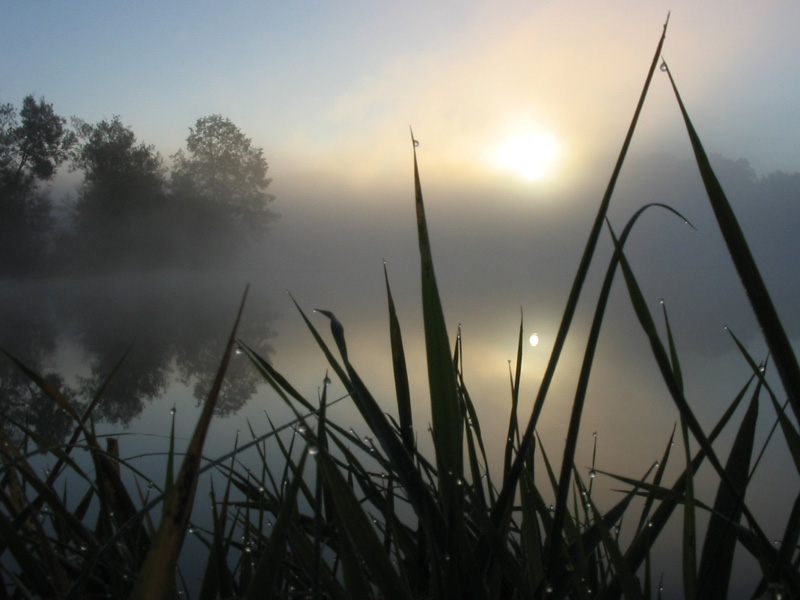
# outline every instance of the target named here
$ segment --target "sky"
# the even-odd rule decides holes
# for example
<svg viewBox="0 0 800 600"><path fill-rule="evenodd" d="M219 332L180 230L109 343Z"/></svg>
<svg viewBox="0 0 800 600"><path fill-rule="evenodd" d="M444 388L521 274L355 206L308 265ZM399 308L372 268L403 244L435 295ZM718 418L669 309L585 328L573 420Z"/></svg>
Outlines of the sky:
<svg viewBox="0 0 800 600"><path fill-rule="evenodd" d="M422 370L410 127L416 139L438 279L452 333L462 323L470 376L491 407L504 406L521 308L529 331L541 333L542 343L526 355L529 407L594 214L623 140L668 12L669 26L663 52L706 150L731 160L746 159L757 175L800 172L800 70L797 66L800 3L788 0L741 1L442 1L386 3L312 1L20 2L1 0L0 5L0 101L19 105L27 93L45 97L59 114L95 122L117 115L167 159L181 147L195 119L215 113L228 117L263 150L273 178L274 210L280 215L258 256L229 276L233 297L251 280L257 298L268 298L282 316L274 346L276 364L295 370L290 357L314 352L306 336L283 322L296 316L283 291L290 290L305 308L332 309L346 326L356 362L375 375L375 387L389 391L383 263L386 259L401 320L408 332L412 366ZM632 243L648 300L666 299L687 359L687 378L694 386L704 420L719 414L719 397L730 397L744 371L721 327L729 323L760 353L757 331L702 196L679 112L666 75L657 71L609 215L619 229L638 206L656 200L671 203L697 226L697 233L670 216L646 216ZM638 474L661 450L676 417L651 363L640 364L646 349L621 287L616 293L592 389L601 401L587 409L585 431L606 431L608 462ZM798 197L755 207L733 189L731 201L746 217L744 225L794 343L799 339L796 223L800 224ZM566 428L564 410L543 413L543 433L557 447ZM606 239L586 294L596 293L610 249ZM582 351L581 340L566 348L565 363L574 367ZM576 331L586 330L591 312L578 313ZM613 445L622 430L632 438L628 445ZM575 379L567 376L562 388L568 395Z"/></svg>

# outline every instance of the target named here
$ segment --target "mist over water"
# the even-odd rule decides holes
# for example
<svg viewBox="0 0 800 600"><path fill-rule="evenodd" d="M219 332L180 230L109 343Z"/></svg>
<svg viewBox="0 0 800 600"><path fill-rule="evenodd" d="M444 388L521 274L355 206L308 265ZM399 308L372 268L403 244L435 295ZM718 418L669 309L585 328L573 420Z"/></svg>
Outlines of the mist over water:
<svg viewBox="0 0 800 600"><path fill-rule="evenodd" d="M383 275L384 257L406 342L416 423L429 421L419 298L419 272L411 190L406 197L359 207L357 214L309 197L278 204L282 217L265 237L223 268L135 270L3 280L0 286L0 345L84 407L125 356L104 392L94 417L113 430L123 430L132 423L164 425L175 397L199 405L209 389L245 286L251 286L238 337L277 367L304 394L313 400L328 367L286 291L290 292L326 340L329 322L313 313L314 307L333 311L343 323L352 361L387 412L395 413ZM599 194L563 200L571 208L568 219L527 205L513 214L509 204L483 202L468 213L451 212L424 184L436 272L453 343L459 323L463 332L465 377L487 440L502 440L509 412L508 360L513 360L521 307L526 331L540 333L541 344L525 350L520 419L527 420ZM656 319L660 319L659 299L664 297L681 356L688 396L704 426L713 424L750 374L722 325L729 325L758 360L766 357L763 342L708 207L693 163L666 156L653 156L627 164L609 215L616 231L644 203L664 202L682 213L697 230L665 210L652 209L635 229L626 251ZM623 287L618 281L604 327L584 418L578 455L589 464L593 431L599 433L598 467L617 473L639 477L661 453L677 418ZM800 225L800 175L779 173L757 178L745 162L716 158L716 166L792 341L798 344L800 319L794 303L800 289L800 275L784 266L800 250L795 233ZM563 443L578 367L596 293L612 249L607 238L601 245L571 337L538 430L545 445L556 454ZM15 365L4 357L0 365L3 413L51 439L65 439L71 431L70 419L32 386ZM291 419L248 360L238 356L231 364L218 406L218 416L240 419ZM776 491L761 511L765 523L791 503L795 488ZM768 479L790 458L769 452L758 476ZM232 434L223 425L208 451L229 451ZM759 424L762 444L775 417L765 410ZM338 413L358 430L358 416L343 402ZM600 487L597 500L615 501L615 494ZM429 443L420 427L420 445ZM343 391L335 380L330 393ZM774 519L777 535L783 519Z"/></svg>

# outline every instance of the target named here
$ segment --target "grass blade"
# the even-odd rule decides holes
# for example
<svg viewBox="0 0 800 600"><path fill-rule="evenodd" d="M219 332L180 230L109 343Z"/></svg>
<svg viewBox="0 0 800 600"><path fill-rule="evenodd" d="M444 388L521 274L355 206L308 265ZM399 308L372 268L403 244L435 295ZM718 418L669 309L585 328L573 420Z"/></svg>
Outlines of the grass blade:
<svg viewBox="0 0 800 600"><path fill-rule="evenodd" d="M372 581L381 593L381 597L391 600L410 600L411 596L405 584L394 569L388 556L383 551L383 546L374 529L371 522L336 465L327 453L321 452L317 456L317 464L323 475L331 493L338 520L344 532L350 539L353 547L359 554L372 575Z"/></svg>
<svg viewBox="0 0 800 600"><path fill-rule="evenodd" d="M307 454L303 453L282 503L280 510L265 548L260 556L251 581L245 596L245 600L257 600L269 595L275 589L275 585L283 563L283 557L293 516L296 511L296 500L302 477L303 470Z"/></svg>
<svg viewBox="0 0 800 600"><path fill-rule="evenodd" d="M727 599L737 535L730 523L738 523L741 515L741 499L744 495L748 480L753 450L758 410L758 397L761 387L759 383L756 388L749 406L735 439L726 464L726 470L732 483L738 486L738 493L732 493L728 486L721 483L718 489L702 552L698 577L697 597L715 599Z"/></svg>
<svg viewBox="0 0 800 600"><path fill-rule="evenodd" d="M558 485L553 524L548 536L548 547L547 562L548 568L553 567L559 559L560 551L558 547L567 510L567 496L574 457L577 445L581 419L589 383L591 371L599 340L602 324L618 265L622 256L621 252L634 226L642 214L651 207L664 208L685 220L677 211L664 204L648 204L636 211L626 224L614 254L608 266L598 299L580 371L567 434Z"/></svg>
<svg viewBox="0 0 800 600"><path fill-rule="evenodd" d="M451 356L444 316L435 276L419 175L416 149L417 143L412 134L414 170L415 199L422 282L422 301L429 383L434 444L439 481L439 490L445 513L450 518L459 518L462 495L455 482L463 477L463 455L462 446L463 424L455 370Z"/></svg>
<svg viewBox="0 0 800 600"><path fill-rule="evenodd" d="M547 367L541 383L527 427L521 439L518 453L493 510L492 517L496 524L509 515L508 507L513 501L517 483L528 448L533 442L534 432L559 360L578 302L608 209L615 186L629 147L660 56L666 34L669 17L668 17L649 68L641 94L627 133L591 230L569 295Z"/></svg>
<svg viewBox="0 0 800 600"><path fill-rule="evenodd" d="M164 500L163 518L130 596L131 600L167 600L175 597L175 569L189 523L194 501L203 447L223 380L235 343L236 333L244 307L247 294L245 290L224 354L208 397L204 406L174 485Z"/></svg>
<svg viewBox="0 0 800 600"><path fill-rule="evenodd" d="M713 170L680 96L676 84L668 67L664 64L683 117L703 182L712 208L731 257L761 328L796 417L800 421L800 368L793 350L742 231L724 192Z"/></svg>
<svg viewBox="0 0 800 600"><path fill-rule="evenodd" d="M390 337L395 386L398 408L401 436L409 454L413 454L416 446L414 436L411 406L410 390L405 355L399 322L389 284L387 269L384 262L384 273L386 286L390 326Z"/></svg>

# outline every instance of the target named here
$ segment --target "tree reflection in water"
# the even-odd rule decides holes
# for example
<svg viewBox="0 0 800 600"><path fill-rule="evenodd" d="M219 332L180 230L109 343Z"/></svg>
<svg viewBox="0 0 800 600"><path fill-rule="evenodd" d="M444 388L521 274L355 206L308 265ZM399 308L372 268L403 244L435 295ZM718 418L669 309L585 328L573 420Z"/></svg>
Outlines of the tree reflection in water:
<svg viewBox="0 0 800 600"><path fill-rule="evenodd" d="M230 320L244 287L205 275L179 274L118 275L113 277L0 283L0 346L63 392L77 407L84 408L98 391L122 357L126 356L103 392L102 400L93 413L95 420L126 426L154 401L162 397L170 384L176 380L189 387L199 404L209 389L231 325ZM10 359L0 359L0 414L24 425L53 441L63 441L71 431L71 418L40 392ZM217 414L229 415L238 411L254 395L260 378L246 361L232 361L218 402ZM248 309L239 333L263 355L271 355L272 319L268 306L252 304ZM6 426L6 431L18 440L21 435L18 429Z"/></svg>

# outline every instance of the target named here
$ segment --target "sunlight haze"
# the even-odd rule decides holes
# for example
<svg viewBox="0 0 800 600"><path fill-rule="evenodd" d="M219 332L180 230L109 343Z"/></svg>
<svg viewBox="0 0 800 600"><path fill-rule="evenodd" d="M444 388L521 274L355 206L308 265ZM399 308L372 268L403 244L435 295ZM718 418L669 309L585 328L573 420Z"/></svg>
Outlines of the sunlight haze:
<svg viewBox="0 0 800 600"><path fill-rule="evenodd" d="M131 403L108 407L103 428L166 428L170 404L194 418L245 286L251 285L240 335L310 398L318 399L330 366L297 311L299 306L330 343L331 321L312 309L330 310L346 331L349 356L387 415L397 407L387 310L387 276L403 333L419 447L430 449L430 412L413 167L416 156L436 278L451 348L460 331L464 374L489 447L487 462L502 470L504 457L496 441L509 439L509 367L523 351L518 413L524 429L545 373L584 247L627 133L668 15L669 22L662 54L738 220L795 350L800 344L800 269L800 69L798 65L800 1L562 0L357 2L353 0L70 2L0 0L0 103L18 108L32 94L87 135L100 122L129 128L138 143L158 154L141 188L124 186L98 198L148 198L168 215L158 237L146 210L137 230L112 210L106 221L81 220L81 201L90 196L90 159L63 161L54 177L33 190L52 200L55 236L35 248L59 265L31 279L0 281L0 347L27 352L43 366L64 365L63 385L85 392L107 375L132 342L130 375L149 370L129 391ZM580 298L537 432L558 468L597 300L617 237L637 214L624 250L661 336L666 330L666 306L687 393L702 426L712 428L752 371L731 334L756 358L768 362L770 383L785 398L751 306L710 205L668 74L656 67ZM598 443L597 459L604 469L640 478L660 458L679 415L618 270L600 335L575 455L576 469L585 473ZM217 162L190 160L189 139L208 116L210 124L240 131L258 175L258 219L231 200L228 222L186 200L205 195L217 200ZM234 356L224 414L209 440L210 452L227 453L232 438L266 413L292 417L243 356ZM777 539L800 489L795 472L786 485L771 485L776 471L795 468L787 452L770 448L755 479L775 492L754 505L771 538ZM84 235L142 251L124 265L76 234L80 224ZM670 547L660 547L656 559L669 565L667 598L680 598L681 568ZM592 478L604 509L620 498L609 478ZM776 414L764 399L756 446L768 438ZM751 563L735 571L741 599L752 586ZM187 262L163 268L166 249L186 250ZM364 425L349 399L335 409ZM331 394L347 396L342 381L331 372ZM709 503L715 490L706 481L697 487ZM146 261L163 267L154 274L140 268ZM237 173L230 188L251 180ZM91 270L106 259L114 270ZM73 254L58 250L72 238ZM731 446L730 428L719 444Z"/></svg>

